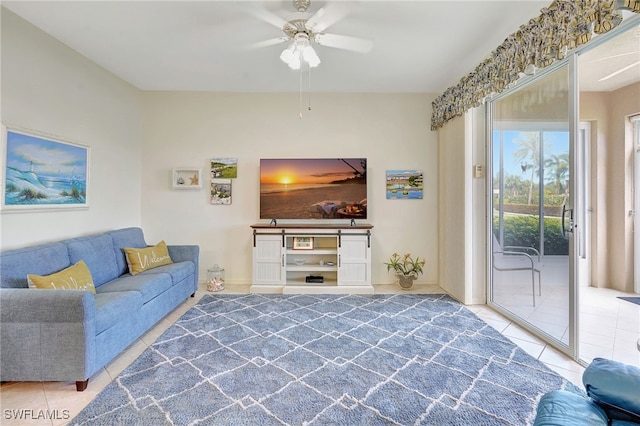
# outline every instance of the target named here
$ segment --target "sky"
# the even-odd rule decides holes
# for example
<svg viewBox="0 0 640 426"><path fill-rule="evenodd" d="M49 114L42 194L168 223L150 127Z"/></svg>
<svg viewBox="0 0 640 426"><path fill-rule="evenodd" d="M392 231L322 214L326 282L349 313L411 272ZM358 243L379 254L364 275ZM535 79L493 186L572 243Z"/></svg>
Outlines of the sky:
<svg viewBox="0 0 640 426"><path fill-rule="evenodd" d="M523 173L521 167L521 161L516 160L513 154L521 148L515 141L522 138L522 134L527 132L513 131L504 131L504 170L505 174L520 176L527 179L530 177L530 171ZM544 154L546 157L568 153L568 132L558 131L549 131L544 133L545 137ZM494 131L494 141L499 141L499 131ZM496 142L494 153L494 158L498 158L499 153Z"/></svg>
<svg viewBox="0 0 640 426"><path fill-rule="evenodd" d="M367 161L364 158L350 159L261 159L260 164L260 169L261 183L294 184L314 184L329 183L333 181L355 177L354 168L359 171L364 171L360 160Z"/></svg>
<svg viewBox="0 0 640 426"><path fill-rule="evenodd" d="M86 179L87 161L87 148L20 133L9 130L7 134L7 166L25 172L30 171L32 167L34 172L41 176L67 178L74 174L76 179Z"/></svg>

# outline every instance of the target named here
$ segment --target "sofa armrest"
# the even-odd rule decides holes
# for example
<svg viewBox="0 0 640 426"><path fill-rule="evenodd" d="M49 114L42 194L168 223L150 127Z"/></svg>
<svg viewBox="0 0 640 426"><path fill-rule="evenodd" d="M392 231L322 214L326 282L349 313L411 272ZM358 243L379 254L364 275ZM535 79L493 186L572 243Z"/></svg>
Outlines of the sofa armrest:
<svg viewBox="0 0 640 426"><path fill-rule="evenodd" d="M583 373L583 383L589 396L606 411L609 417L614 419L640 422L640 368L615 361L596 357Z"/></svg>
<svg viewBox="0 0 640 426"><path fill-rule="evenodd" d="M198 262L199 253L199 245L168 245L167 247L171 258L173 262L190 261Z"/></svg>
<svg viewBox="0 0 640 426"><path fill-rule="evenodd" d="M195 265L195 281L196 287L198 282L199 268L199 245L168 245L167 247L170 256L173 262L193 261Z"/></svg>
<svg viewBox="0 0 640 426"><path fill-rule="evenodd" d="M95 303L94 298L90 291L78 290L2 289L0 293L0 323L13 323L20 322L24 323L45 322L83 322L89 316L93 317L95 313Z"/></svg>
<svg viewBox="0 0 640 426"><path fill-rule="evenodd" d="M2 381L83 381L93 374L91 370L95 356L95 302L93 294L89 291L75 290L1 289L0 294L0 345L2 352L0 359L0 377Z"/></svg>

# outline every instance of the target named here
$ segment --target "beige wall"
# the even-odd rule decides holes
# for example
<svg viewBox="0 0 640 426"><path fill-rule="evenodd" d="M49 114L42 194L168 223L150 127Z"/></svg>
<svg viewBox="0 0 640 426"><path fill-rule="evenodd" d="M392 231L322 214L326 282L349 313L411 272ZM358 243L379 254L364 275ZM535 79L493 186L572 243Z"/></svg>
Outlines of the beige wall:
<svg viewBox="0 0 640 426"><path fill-rule="evenodd" d="M487 166L486 161L487 141L487 124L486 109L483 105L470 111L471 117L470 131L471 139L468 143L472 146L472 160L471 171L474 165L482 165L484 170L483 176L477 177L471 173L470 184L472 191L472 202L470 211L472 226L472 239L471 250L472 262L471 303L478 304L486 304L487 258L487 182Z"/></svg>
<svg viewBox="0 0 640 426"><path fill-rule="evenodd" d="M441 287L458 300L467 304L474 303L472 296L472 247L474 243L472 236L472 199L471 170L472 152L471 137L472 116L470 112L463 116L452 119L438 130L439 184L439 221L440 271L439 282Z"/></svg>
<svg viewBox="0 0 640 426"><path fill-rule="evenodd" d="M2 123L17 128L34 130L91 147L90 206L88 210L1 214L2 249L11 248L127 226L143 226L149 244L164 239L169 243L189 243L201 245L201 280L207 268L217 262L225 268L228 283L251 283L251 224L259 221L258 171L260 157L368 157L369 222L374 225L372 244L372 272L374 284L394 282L383 264L393 251L408 251L427 259L425 273L417 283L437 283L439 256L437 242L438 200L436 133L429 130L432 94L312 94L312 111L305 111L302 120L298 116L298 94L180 93L139 91L6 10L2 8ZM210 205L207 191L209 159L217 157L238 157L240 175L233 181L233 204L227 207ZM424 173L425 188L423 200L386 200L385 171L392 169L421 169ZM205 187L198 191L171 190L170 178L173 167L202 167Z"/></svg>
<svg viewBox="0 0 640 426"><path fill-rule="evenodd" d="M633 209L633 149L628 116L640 113L640 82L612 92L584 92L580 94L580 121L587 121L591 124L592 180L592 269L591 285L599 287L607 287L629 292L633 292L633 219L628 212Z"/></svg>
<svg viewBox="0 0 640 426"><path fill-rule="evenodd" d="M581 92L580 97L580 121L590 123L591 153L591 206L587 206L591 209L591 270L590 285L596 287L608 287L610 265L609 258L608 237L609 203L608 199L610 194L607 188L607 176L609 172L608 149L608 128L609 99L606 92Z"/></svg>
<svg viewBox="0 0 640 426"><path fill-rule="evenodd" d="M486 304L487 223L486 218L486 172L480 177L475 177L473 173L473 165L481 165L486 170L486 116L484 107L479 107L449 121L438 130L439 204L439 232L440 274L438 279L440 286L456 299L466 304Z"/></svg>
<svg viewBox="0 0 640 426"><path fill-rule="evenodd" d="M1 73L2 79L1 122L12 128L35 131L67 141L90 146L90 184L88 192L90 206L88 210L41 212L1 213L0 218L1 249L5 249L126 226L137 226L141 224L140 183L141 153L140 100L139 91L60 43L6 9L1 8Z"/></svg>
<svg viewBox="0 0 640 426"><path fill-rule="evenodd" d="M611 109L610 118L609 146L610 150L610 180L607 187L610 192L610 201L611 233L610 237L611 285L614 289L633 293L634 277L633 256L634 252L633 243L633 216L628 213L634 209L633 202L633 174L634 152L630 121L628 116L640 113L640 82L636 84L619 89L610 94L611 99L610 104Z"/></svg>
<svg viewBox="0 0 640 426"><path fill-rule="evenodd" d="M167 242L200 244L201 250L201 279L207 268L217 263L226 268L226 278L229 283L251 283L251 224L259 222L259 162L260 158L368 157L368 222L374 225L372 245L372 283L391 283L396 279L387 273L384 263L394 251L409 252L427 259L425 273L416 283L438 283L438 166L436 133L429 130L432 96L421 94L312 94L312 111L304 111L302 120L298 115L298 94L183 93L145 92L144 97L142 188L142 222L151 244L165 238ZM218 157L238 158L238 178L232 181L232 204L228 206L211 205L209 201L209 159ZM385 172L392 169L418 169L424 172L424 200L386 200ZM198 191L170 190L170 174L173 167L194 167L203 168L205 189Z"/></svg>

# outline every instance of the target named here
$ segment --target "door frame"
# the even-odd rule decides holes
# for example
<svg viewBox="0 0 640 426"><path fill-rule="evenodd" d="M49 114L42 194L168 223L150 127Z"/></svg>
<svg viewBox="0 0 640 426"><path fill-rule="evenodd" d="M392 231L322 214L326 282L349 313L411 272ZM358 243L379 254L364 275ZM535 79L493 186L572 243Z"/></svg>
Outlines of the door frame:
<svg viewBox="0 0 640 426"><path fill-rule="evenodd" d="M576 234L571 233L569 240L569 305L568 309L569 323L569 334L568 345L540 329L499 305L493 302L493 273L492 254L493 188L493 107L494 103L533 82L564 67L567 67L568 83L568 117L567 121L569 133L569 196L567 200L569 207L573 208L576 188L575 165L575 149L578 124L578 118L577 114L579 103L577 72L577 56L574 51L565 58L540 71L534 76L523 77L513 88L491 98L486 104L486 177L486 192L487 196L486 211L486 231L487 251L486 255L487 267L487 292L486 297L487 305L573 359L578 361L578 307L577 303L578 295L576 281L578 274L574 240ZM579 223L580 219L574 212L574 223Z"/></svg>
<svg viewBox="0 0 640 426"><path fill-rule="evenodd" d="M634 166L633 205L633 211L634 219L633 223L634 241L634 292L640 295L640 114L629 117L631 123L633 135L634 159L633 168Z"/></svg>

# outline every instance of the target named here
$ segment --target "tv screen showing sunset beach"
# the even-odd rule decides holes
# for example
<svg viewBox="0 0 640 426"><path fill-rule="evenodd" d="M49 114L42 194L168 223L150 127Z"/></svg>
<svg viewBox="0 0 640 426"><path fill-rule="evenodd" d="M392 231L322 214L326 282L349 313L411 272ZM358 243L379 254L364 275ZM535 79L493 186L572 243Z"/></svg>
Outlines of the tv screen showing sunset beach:
<svg viewBox="0 0 640 426"><path fill-rule="evenodd" d="M363 219L367 217L367 158L338 158L336 159L260 159L260 219Z"/></svg>

